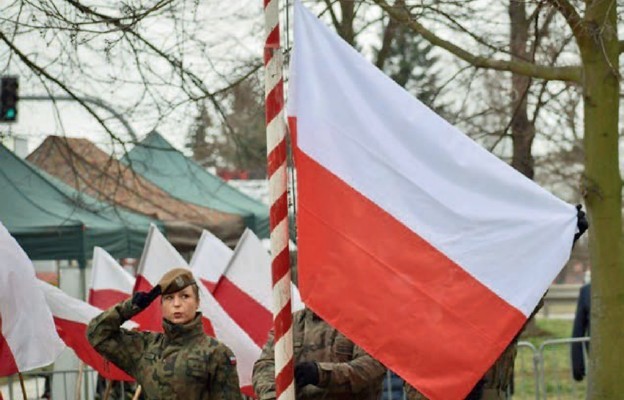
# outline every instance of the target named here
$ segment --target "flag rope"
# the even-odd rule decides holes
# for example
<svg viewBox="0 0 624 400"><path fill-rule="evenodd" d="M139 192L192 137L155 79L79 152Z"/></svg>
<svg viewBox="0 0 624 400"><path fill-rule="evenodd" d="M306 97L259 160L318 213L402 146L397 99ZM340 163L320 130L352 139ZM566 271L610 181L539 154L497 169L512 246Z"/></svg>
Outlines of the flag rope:
<svg viewBox="0 0 624 400"><path fill-rule="evenodd" d="M265 66L265 101L267 144L267 172L269 179L270 205L270 230L272 267L275 364L276 400L294 400L294 394L292 330L290 258L288 245L289 239L288 223L287 160L286 127L284 117L283 76L283 57L280 47L279 18L279 0L264 0L265 30L264 62Z"/></svg>

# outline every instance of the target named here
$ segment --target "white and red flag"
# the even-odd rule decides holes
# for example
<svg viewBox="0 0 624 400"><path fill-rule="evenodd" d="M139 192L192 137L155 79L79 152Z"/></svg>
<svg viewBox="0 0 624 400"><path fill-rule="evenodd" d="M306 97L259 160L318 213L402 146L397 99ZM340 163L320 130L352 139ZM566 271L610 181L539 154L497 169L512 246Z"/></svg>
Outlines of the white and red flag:
<svg viewBox="0 0 624 400"><path fill-rule="evenodd" d="M91 286L89 293L88 303L100 309L107 309L132 296L132 293L135 282L135 278L121 267L114 258L103 249L99 247L94 247Z"/></svg>
<svg viewBox="0 0 624 400"><path fill-rule="evenodd" d="M199 310L203 314L204 331L209 335L216 338L228 346L234 353L237 359L237 369L241 391L247 395L252 396L251 376L254 362L258 359L261 349L222 308L207 288L200 284L198 286L200 294L200 303ZM140 261L135 291L147 291L152 289L166 272L174 268L189 268L187 263L156 227L152 225L150 229L141 260ZM162 314L160 309L159 298L133 319L140 324L142 330L162 331Z"/></svg>
<svg viewBox="0 0 624 400"><path fill-rule="evenodd" d="M273 321L272 306L273 302L271 274L271 260L268 253L257 236L247 228L239 240L225 272L214 290L213 295L234 321L261 347L266 343L269 331L272 327ZM296 287L291 284L292 300L292 310L296 311L304 307Z"/></svg>
<svg viewBox="0 0 624 400"><path fill-rule="evenodd" d="M190 266L193 272L200 280L208 290L212 293L224 272L232 256L233 252L229 247L213 234L207 230L203 230L202 234L196 248L190 263Z"/></svg>
<svg viewBox="0 0 624 400"><path fill-rule="evenodd" d="M45 299L53 315L56 330L67 346L71 348L82 361L96 370L107 379L115 380L134 381L131 377L99 354L90 344L87 339L86 333L89 322L101 313L101 309L68 295L61 290L43 281L38 281L39 286L45 295ZM137 324L128 320L122 327L129 329L136 328Z"/></svg>
<svg viewBox="0 0 624 400"><path fill-rule="evenodd" d="M34 268L30 259L4 226L0 222L0 376L6 376L21 372L30 370L51 364L65 347L55 329L52 315L47 305L43 294L38 286Z"/></svg>
<svg viewBox="0 0 624 400"><path fill-rule="evenodd" d="M295 7L295 48L291 61L288 118L296 144L299 285L303 299L312 309L431 399L462 399L515 336L569 257L576 226L576 209L553 196L478 145L397 85L296 2Z"/></svg>
<svg viewBox="0 0 624 400"><path fill-rule="evenodd" d="M213 336L226 345L231 349L236 357L236 363L240 386L243 393L248 396L254 396L251 377L252 378L253 365L259 357L261 353L261 346L255 343L252 339L235 321L204 286L198 285L200 292L200 310L204 316L210 320L215 333Z"/></svg>

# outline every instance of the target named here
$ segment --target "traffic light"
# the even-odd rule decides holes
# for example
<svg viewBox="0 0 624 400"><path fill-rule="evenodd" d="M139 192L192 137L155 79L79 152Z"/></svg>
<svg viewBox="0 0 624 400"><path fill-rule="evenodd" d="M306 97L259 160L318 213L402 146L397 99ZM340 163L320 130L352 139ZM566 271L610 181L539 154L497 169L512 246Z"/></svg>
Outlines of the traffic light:
<svg viewBox="0 0 624 400"><path fill-rule="evenodd" d="M0 121L7 122L12 122L16 121L17 115L18 89L18 78L14 76L6 76L1 78L0 99Z"/></svg>

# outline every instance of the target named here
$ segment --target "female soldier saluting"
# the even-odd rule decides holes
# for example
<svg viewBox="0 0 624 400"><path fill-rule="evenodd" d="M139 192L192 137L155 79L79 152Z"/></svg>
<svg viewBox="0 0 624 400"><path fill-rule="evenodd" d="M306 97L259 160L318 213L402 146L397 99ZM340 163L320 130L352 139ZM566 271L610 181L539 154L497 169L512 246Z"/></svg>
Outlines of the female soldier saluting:
<svg viewBox="0 0 624 400"><path fill-rule="evenodd" d="M182 267L167 272L150 292L136 292L132 298L120 303L96 317L89 324L87 336L92 346L107 359L135 378L140 385L146 398L152 400L186 399L195 400L241 400L234 355L230 349L215 339L207 336L203 331L201 313L197 311L199 304L199 298L197 285L190 271ZM143 310L162 293L161 304L164 333L130 331L119 327L126 321Z"/></svg>

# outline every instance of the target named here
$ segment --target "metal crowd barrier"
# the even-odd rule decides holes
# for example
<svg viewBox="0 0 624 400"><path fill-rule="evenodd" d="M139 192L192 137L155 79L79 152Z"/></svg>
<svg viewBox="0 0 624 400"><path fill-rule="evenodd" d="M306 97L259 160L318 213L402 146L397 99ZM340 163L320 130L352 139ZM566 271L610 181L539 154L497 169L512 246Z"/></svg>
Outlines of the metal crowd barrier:
<svg viewBox="0 0 624 400"><path fill-rule="evenodd" d="M27 399L43 399L66 400L78 399L93 400L103 399L106 388L106 381L102 380L98 383L98 373L90 368L73 370L41 371L22 373L25 385ZM24 399L18 375L8 376L4 384L0 384L0 390L5 400L20 400ZM131 384L118 382L113 382L108 400L132 399L133 391L128 388Z"/></svg>
<svg viewBox="0 0 624 400"><path fill-rule="evenodd" d="M568 400L585 399L587 394L587 376L581 383L573 380L570 353L572 343L586 343L590 341L589 337L582 338L572 338L545 340L537 347L529 342L523 341L519 342L514 374L514 399L533 399L538 400L555 399ZM588 354L584 354L586 360ZM583 346L584 353L586 348Z"/></svg>
<svg viewBox="0 0 624 400"><path fill-rule="evenodd" d="M537 348L532 343L521 340L518 344L518 351L515 362L514 371L513 391L514 397L522 399L539 399L539 366L541 362L539 357Z"/></svg>
<svg viewBox="0 0 624 400"><path fill-rule="evenodd" d="M576 343L587 343L591 340L588 336L581 338L571 338L546 340L539 346L538 351L540 358L540 368L539 372L540 382L540 399L563 399L582 400L586 398L587 393L588 375L582 382L576 382L572 377L572 371L570 357L571 344ZM585 346L583 345L584 360L587 361L587 355L585 351Z"/></svg>

